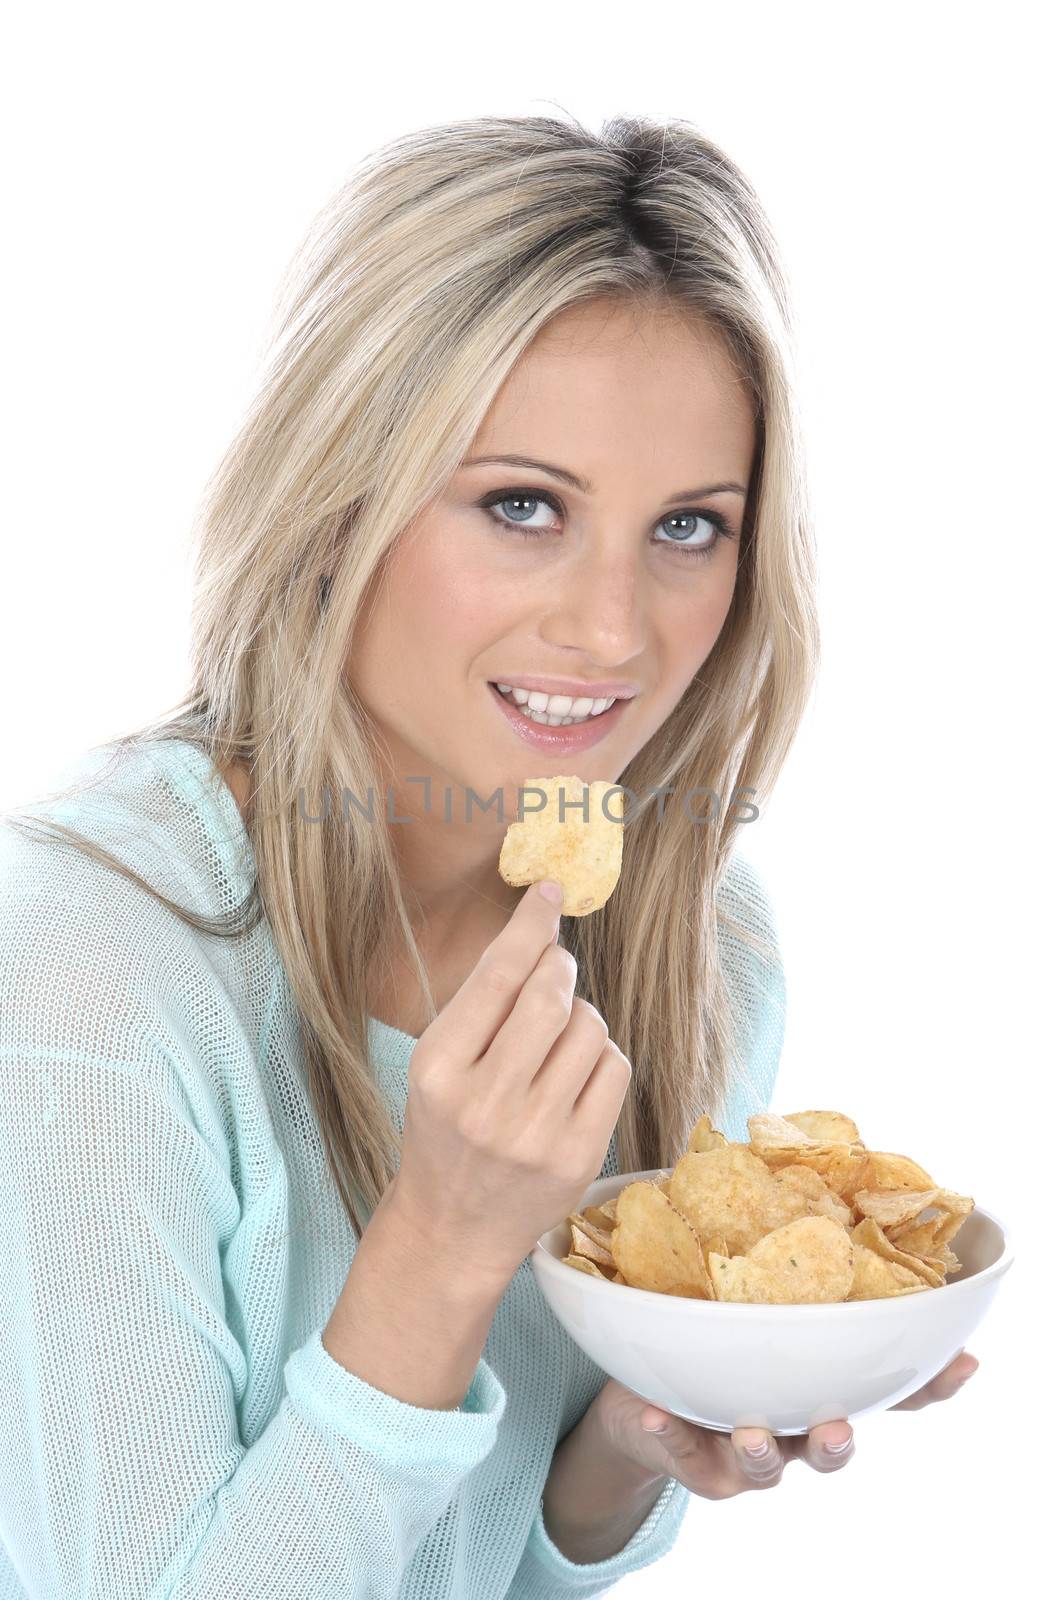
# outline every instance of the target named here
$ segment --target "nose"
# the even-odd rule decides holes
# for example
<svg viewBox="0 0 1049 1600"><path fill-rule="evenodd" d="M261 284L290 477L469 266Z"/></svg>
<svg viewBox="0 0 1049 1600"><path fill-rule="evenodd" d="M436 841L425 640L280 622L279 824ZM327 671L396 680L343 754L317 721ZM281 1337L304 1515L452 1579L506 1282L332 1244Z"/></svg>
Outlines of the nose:
<svg viewBox="0 0 1049 1600"><path fill-rule="evenodd" d="M556 575L553 600L544 612L540 633L544 641L559 649L573 650L586 657L597 668L609 671L620 669L643 653L648 639L645 612L645 580L635 553L625 551L600 553L600 542L593 543L586 554Z"/></svg>

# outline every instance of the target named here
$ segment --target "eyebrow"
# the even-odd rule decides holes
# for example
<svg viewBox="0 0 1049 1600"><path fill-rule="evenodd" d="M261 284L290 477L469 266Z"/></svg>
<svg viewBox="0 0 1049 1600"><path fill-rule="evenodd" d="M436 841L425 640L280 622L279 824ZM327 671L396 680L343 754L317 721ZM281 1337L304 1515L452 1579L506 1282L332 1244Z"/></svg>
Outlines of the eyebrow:
<svg viewBox="0 0 1049 1600"><path fill-rule="evenodd" d="M576 475L566 469L523 455L511 454L475 457L462 461L461 466L468 466L501 463L540 470L568 484L585 494L593 494L594 486L591 480ZM725 481L686 490L669 497L665 504L691 498L699 498L715 494L730 492L746 497L746 488L735 481Z"/></svg>

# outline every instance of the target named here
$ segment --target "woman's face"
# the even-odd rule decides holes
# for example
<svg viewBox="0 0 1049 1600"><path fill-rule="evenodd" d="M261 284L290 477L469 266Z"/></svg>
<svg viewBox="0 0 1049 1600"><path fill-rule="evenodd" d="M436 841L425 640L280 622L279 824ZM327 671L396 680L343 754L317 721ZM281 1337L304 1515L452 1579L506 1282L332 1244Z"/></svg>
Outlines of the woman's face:
<svg viewBox="0 0 1049 1600"><path fill-rule="evenodd" d="M710 653L728 613L735 585L740 531L755 443L753 414L743 385L717 335L664 310L657 313L606 301L561 313L539 334L501 387L458 472L398 540L360 620L348 668L351 683L384 737L394 764L386 778L404 812L422 816L424 775L432 778L431 820L464 821L467 786L483 801L502 789L504 816L474 806L470 834L490 854L517 813L518 789L537 776L569 775L614 782L669 715ZM494 684L539 687L544 680L566 680L573 701L619 686L626 697L579 732L532 724L507 706ZM541 465L479 460L499 456L527 457Z"/></svg>

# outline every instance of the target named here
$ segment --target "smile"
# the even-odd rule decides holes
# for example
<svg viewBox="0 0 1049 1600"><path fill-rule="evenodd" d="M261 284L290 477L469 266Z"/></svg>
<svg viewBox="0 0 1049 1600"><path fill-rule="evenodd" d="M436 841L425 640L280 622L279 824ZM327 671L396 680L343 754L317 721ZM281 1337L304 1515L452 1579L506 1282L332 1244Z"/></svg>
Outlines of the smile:
<svg viewBox="0 0 1049 1600"><path fill-rule="evenodd" d="M615 728L630 704L628 699L605 697L597 701L569 700L567 716L563 711L552 712L549 708L551 704L561 707L566 697L544 695L533 691L511 690L492 681L488 686L492 698L516 735L534 748L552 753L572 753L584 750L604 739ZM591 709L573 715L573 709L587 706Z"/></svg>
<svg viewBox="0 0 1049 1600"><path fill-rule="evenodd" d="M606 713L616 702L615 696L593 699L581 698L573 700L570 696L549 695L541 692L512 688L508 685L496 684L497 691L505 698L511 700L522 715L539 725L552 726L575 725L586 722Z"/></svg>

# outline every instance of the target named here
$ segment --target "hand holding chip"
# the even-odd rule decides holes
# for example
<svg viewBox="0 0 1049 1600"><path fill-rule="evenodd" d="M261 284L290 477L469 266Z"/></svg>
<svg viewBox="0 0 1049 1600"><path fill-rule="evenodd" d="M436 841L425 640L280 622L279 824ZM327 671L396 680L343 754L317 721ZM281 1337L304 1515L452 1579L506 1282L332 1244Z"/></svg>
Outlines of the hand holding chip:
<svg viewBox="0 0 1049 1600"><path fill-rule="evenodd" d="M411 1058L400 1167L391 1189L391 1204L405 1220L407 1234L426 1240L427 1261L460 1274L466 1269L485 1290L506 1286L542 1232L551 1229L580 1198L601 1167L630 1082L631 1064L609 1037L607 1026L597 1009L574 994L577 963L558 941L559 905L544 897L542 882L523 896L506 926L489 945L468 978L419 1039Z"/></svg>

